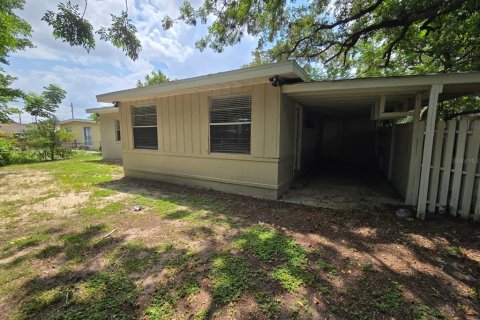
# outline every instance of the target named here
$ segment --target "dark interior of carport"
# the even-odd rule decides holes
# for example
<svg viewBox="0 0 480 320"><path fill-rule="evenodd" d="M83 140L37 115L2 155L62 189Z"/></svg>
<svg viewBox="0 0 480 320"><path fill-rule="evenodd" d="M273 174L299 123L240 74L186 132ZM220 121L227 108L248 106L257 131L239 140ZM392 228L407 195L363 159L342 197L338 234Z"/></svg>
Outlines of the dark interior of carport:
<svg viewBox="0 0 480 320"><path fill-rule="evenodd" d="M391 140L391 120L376 121L372 116L372 109L381 96L372 93L362 94L335 93L330 95L301 94L292 96L301 110L301 129L297 132L301 142L297 157L298 175L290 191L283 196L284 200L310 205L337 208L346 208L362 206L370 207L379 204L391 204L398 205L403 203L402 187L397 188L388 178L390 146ZM387 95L385 110L411 109L415 102L415 95L410 93L404 94L394 93ZM412 127L407 124L404 128L408 131ZM407 166L406 162L395 165ZM405 153L406 159L410 155ZM406 183L406 180L398 183Z"/></svg>

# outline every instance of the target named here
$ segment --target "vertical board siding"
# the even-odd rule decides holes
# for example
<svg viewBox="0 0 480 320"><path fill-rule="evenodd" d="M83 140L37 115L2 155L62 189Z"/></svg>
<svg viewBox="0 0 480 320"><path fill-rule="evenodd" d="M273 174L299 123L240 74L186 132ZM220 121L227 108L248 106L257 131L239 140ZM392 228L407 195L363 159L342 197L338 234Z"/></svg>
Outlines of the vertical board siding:
<svg viewBox="0 0 480 320"><path fill-rule="evenodd" d="M120 127L121 130L122 150L129 150L130 148L130 135L129 128L130 130L130 125L127 118L127 113L130 108L130 104L123 104L119 107L121 109L119 110L120 116L120 120L122 125Z"/></svg>
<svg viewBox="0 0 480 320"><path fill-rule="evenodd" d="M179 95L175 97L175 104L176 122L177 128L176 126L177 140L177 152L180 153L184 153L185 151L185 147L184 126L184 111L183 100L181 95Z"/></svg>
<svg viewBox="0 0 480 320"><path fill-rule="evenodd" d="M480 220L480 166L478 165L480 149L480 120L449 120L448 122L438 121L434 138L433 155L428 190L428 212L433 213L437 211L441 213L449 212L452 216L459 216L465 219L472 218L476 221ZM418 145L423 144L424 127L421 122L417 138Z"/></svg>
<svg viewBox="0 0 480 320"><path fill-rule="evenodd" d="M132 150L131 141L132 132L131 125L131 106L140 105L155 105L157 109L159 152L192 155L209 155L209 123L210 99L215 96L244 95L252 95L251 156L258 158L279 158L280 144L280 129L281 103L279 89L267 84L256 84L254 85L242 86L164 97L147 100L134 101L123 106L121 114L122 122L130 125L122 126L122 134L125 138L124 143L126 149Z"/></svg>
<svg viewBox="0 0 480 320"><path fill-rule="evenodd" d="M192 150L193 154L201 154L201 141L200 136L201 138L200 125L200 97L199 93L193 93L191 96L192 121Z"/></svg>
<svg viewBox="0 0 480 320"><path fill-rule="evenodd" d="M158 145L158 149L160 152L164 151L164 144L163 131L161 125L163 120L162 117L162 111L161 102L162 101L158 100L156 105L157 117L157 133Z"/></svg>
<svg viewBox="0 0 480 320"><path fill-rule="evenodd" d="M191 98L191 94L188 94L183 96L183 101L184 123L184 152L188 154L192 154L193 152L192 144L193 140L192 133L192 113Z"/></svg>
<svg viewBox="0 0 480 320"><path fill-rule="evenodd" d="M277 128L279 120L278 118L279 110L279 104L277 92L277 88L270 85L266 85L265 96L266 100L264 105L265 111L264 125L265 127L264 136L265 134L264 149L264 156L268 158L273 158L278 156L277 140L278 138Z"/></svg>
<svg viewBox="0 0 480 320"><path fill-rule="evenodd" d="M161 98L162 114L162 123L163 127L160 129L163 131L164 139L164 151L167 152L171 152L170 133L170 120L169 111L168 98Z"/></svg>
<svg viewBox="0 0 480 320"><path fill-rule="evenodd" d="M264 137L265 129L264 125L265 119L265 85L257 85L253 88L252 95L253 96L252 103L252 120L251 131L252 139L251 150L251 154L256 157L264 157L264 151L265 141ZM254 138L256 137L263 137L260 139Z"/></svg>
<svg viewBox="0 0 480 320"><path fill-rule="evenodd" d="M209 92L202 92L200 95L200 107L199 105L200 113L200 119L199 123L200 127L200 134L201 144L200 142L201 150L201 154L208 154L209 150Z"/></svg>
<svg viewBox="0 0 480 320"><path fill-rule="evenodd" d="M176 152L178 151L177 138L177 127L176 106L176 100L175 96L170 96L172 97L168 97L169 122L170 134L170 146L171 152L177 153Z"/></svg>

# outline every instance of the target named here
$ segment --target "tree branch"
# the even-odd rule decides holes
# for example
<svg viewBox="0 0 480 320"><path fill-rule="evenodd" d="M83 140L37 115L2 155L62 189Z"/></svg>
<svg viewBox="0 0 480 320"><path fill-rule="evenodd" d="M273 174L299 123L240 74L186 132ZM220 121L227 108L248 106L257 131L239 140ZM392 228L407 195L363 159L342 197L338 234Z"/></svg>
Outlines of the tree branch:
<svg viewBox="0 0 480 320"><path fill-rule="evenodd" d="M83 13L81 18L83 21L84 15L85 15L88 4L88 0L85 0L85 5Z"/></svg>
<svg viewBox="0 0 480 320"><path fill-rule="evenodd" d="M390 43L387 49L384 53L382 57L384 60L385 58L385 62L384 66L386 67L389 65L391 57L392 52L394 48L398 43L404 39L411 25L407 25L403 27L401 32L399 36L393 41Z"/></svg>

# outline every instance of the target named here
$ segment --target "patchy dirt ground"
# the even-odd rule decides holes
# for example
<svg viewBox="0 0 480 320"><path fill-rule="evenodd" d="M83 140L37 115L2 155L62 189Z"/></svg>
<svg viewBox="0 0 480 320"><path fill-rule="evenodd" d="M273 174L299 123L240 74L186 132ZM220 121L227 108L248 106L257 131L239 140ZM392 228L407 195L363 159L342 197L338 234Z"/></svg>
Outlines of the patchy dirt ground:
<svg viewBox="0 0 480 320"><path fill-rule="evenodd" d="M0 168L0 314L6 318L29 319L104 319L108 318L177 319L480 319L480 229L478 225L441 216L425 221L405 221L395 218L394 207L382 207L336 210L263 200L168 184L123 178L120 167L103 163L95 155L80 155L76 158L62 162ZM131 210L136 205L142 206L140 211Z"/></svg>

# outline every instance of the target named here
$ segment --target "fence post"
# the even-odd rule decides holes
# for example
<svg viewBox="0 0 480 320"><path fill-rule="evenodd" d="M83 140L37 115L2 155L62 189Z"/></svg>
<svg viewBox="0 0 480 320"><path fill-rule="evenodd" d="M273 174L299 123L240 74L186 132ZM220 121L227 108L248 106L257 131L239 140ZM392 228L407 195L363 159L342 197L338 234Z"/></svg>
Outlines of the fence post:
<svg viewBox="0 0 480 320"><path fill-rule="evenodd" d="M442 84L435 84L431 86L429 98L428 112L425 133L425 138L423 150L422 165L421 170L419 192L417 210L417 218L425 219L426 206L427 202L429 180L430 174L430 168L432 156L434 136L435 127L437 110L438 96L442 92L443 86Z"/></svg>
<svg viewBox="0 0 480 320"><path fill-rule="evenodd" d="M406 204L415 205L414 200L414 193L419 191L415 190L416 168L417 161L416 160L420 155L417 154L418 147L417 146L419 139L419 127L421 110L422 98L422 93L417 93L415 100L414 114L412 132L412 139L410 153L410 161L405 201Z"/></svg>

